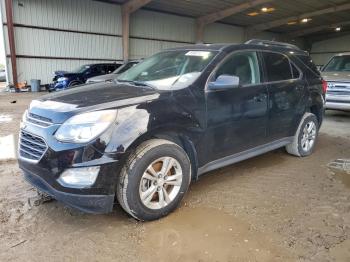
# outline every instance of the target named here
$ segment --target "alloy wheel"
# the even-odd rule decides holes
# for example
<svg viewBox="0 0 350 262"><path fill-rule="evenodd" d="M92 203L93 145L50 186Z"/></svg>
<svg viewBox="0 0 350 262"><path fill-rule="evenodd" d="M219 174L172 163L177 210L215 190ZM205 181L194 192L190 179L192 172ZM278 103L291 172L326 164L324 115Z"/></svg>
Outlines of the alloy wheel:
<svg viewBox="0 0 350 262"><path fill-rule="evenodd" d="M309 121L305 126L303 130L303 134L301 139L301 143L302 149L306 152L308 152L313 146L315 142L316 138L317 128L316 130L316 125L313 121Z"/></svg>
<svg viewBox="0 0 350 262"><path fill-rule="evenodd" d="M182 169L179 163L175 158L169 157L162 157L152 162L147 168L144 172L141 178L139 189L139 193L141 201L147 208L154 209L159 209L163 208L171 203L175 199L179 192L182 184L182 177L183 179Z"/></svg>

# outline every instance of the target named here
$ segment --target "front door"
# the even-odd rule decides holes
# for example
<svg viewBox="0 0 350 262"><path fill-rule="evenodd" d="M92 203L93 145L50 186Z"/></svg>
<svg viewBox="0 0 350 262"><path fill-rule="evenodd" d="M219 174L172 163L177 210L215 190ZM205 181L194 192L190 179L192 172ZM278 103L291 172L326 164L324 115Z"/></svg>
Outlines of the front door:
<svg viewBox="0 0 350 262"><path fill-rule="evenodd" d="M206 140L208 151L207 160L208 162L238 153L265 143L266 139L268 107L268 96L266 84L262 84L261 64L256 51L241 51L230 54L216 70L209 81L215 81L220 75L227 75L239 77L239 86L220 90L206 90L207 120Z"/></svg>

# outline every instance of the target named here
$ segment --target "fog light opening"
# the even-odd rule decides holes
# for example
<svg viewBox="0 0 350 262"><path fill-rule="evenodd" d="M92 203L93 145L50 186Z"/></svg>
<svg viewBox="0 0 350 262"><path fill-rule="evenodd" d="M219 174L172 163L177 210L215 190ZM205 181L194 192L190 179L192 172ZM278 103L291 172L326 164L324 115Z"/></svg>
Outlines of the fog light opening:
<svg viewBox="0 0 350 262"><path fill-rule="evenodd" d="M65 187L78 188L83 188L88 187L94 184L98 175L100 168L100 166L93 166L93 167L71 168L64 171L60 176L58 180L58 181L61 185Z"/></svg>

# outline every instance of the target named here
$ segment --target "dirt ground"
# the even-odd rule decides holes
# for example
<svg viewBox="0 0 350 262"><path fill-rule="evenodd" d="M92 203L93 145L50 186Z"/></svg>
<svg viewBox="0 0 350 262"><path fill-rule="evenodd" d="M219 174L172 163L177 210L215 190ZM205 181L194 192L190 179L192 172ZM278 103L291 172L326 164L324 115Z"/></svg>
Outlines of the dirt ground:
<svg viewBox="0 0 350 262"><path fill-rule="evenodd" d="M314 154L307 158L297 158L286 154L282 149L209 173L192 185L180 208L164 219L149 223L140 223L129 217L117 205L113 213L106 215L93 215L85 214L69 208L55 201L32 207L28 199L36 195L35 190L24 181L15 161L0 161L0 261L212 261L350 261L350 173L329 168L328 164L337 159L350 159L350 113L342 113L330 111L327 115L319 136L319 140ZM0 138L18 133L21 115L36 94L16 94L0 93ZM7 152L8 148L0 148Z"/></svg>

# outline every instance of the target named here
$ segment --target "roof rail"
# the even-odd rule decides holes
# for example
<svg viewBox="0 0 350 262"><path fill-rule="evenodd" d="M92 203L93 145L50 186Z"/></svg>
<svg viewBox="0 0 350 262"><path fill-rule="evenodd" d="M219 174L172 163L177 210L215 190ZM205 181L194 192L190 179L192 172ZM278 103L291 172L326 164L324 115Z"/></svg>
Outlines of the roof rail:
<svg viewBox="0 0 350 262"><path fill-rule="evenodd" d="M260 45L264 45L280 47L297 50L300 50L300 48L295 45L287 43L274 41L264 40L257 39L253 39L246 42L244 43L247 44Z"/></svg>

